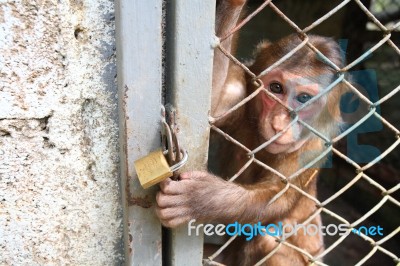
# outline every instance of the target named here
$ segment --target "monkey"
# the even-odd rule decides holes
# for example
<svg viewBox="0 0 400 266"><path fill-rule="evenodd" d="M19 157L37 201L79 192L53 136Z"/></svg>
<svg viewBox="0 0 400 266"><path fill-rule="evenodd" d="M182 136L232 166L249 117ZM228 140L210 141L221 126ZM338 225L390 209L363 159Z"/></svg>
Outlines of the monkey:
<svg viewBox="0 0 400 266"><path fill-rule="evenodd" d="M304 46L285 61L264 75L257 80L231 61L221 50L215 49L214 57L211 108L212 124L246 147L246 152L241 146L230 144L230 148L221 148L221 174L228 176L235 173L249 161L248 151L252 151L274 138L274 140L253 155L259 163L252 162L232 183L209 172L195 171L181 173L178 180L168 179L160 183L160 190L156 196L156 212L162 224L167 227L176 227L195 219L202 222L229 223L237 222L241 223L284 224L301 224L313 215L309 223L320 227L321 221L315 201L304 195L306 193L312 197L317 198L317 182L316 173L326 160L322 159L300 173L298 171L326 149L326 145L331 145L309 130L299 120L303 121L319 132L329 140L339 132L341 123L339 102L345 88L340 83L328 91L326 89L340 74L320 58L308 47ZM273 251L275 252L265 261L265 265L307 265L310 259L296 250L283 244L279 244L273 236L255 236L250 242L240 237L227 247L220 262L229 265L253 265ZM249 70L257 76L296 47L302 42L302 36L294 34L273 43L266 41L260 43L256 48L253 61L248 66ZM239 22L246 0L222 0L217 7L216 32L217 37L225 36ZM325 249L320 231L313 235L305 235L301 228L296 234L284 241L297 247L316 257ZM344 65L339 45L331 38L309 35L307 40L327 58L340 68ZM235 53L237 36L232 35L220 42L221 47L231 54ZM260 91L244 105L225 115L229 110L247 97L254 94L261 85L265 90ZM232 155L232 160L227 161L228 155Z"/></svg>

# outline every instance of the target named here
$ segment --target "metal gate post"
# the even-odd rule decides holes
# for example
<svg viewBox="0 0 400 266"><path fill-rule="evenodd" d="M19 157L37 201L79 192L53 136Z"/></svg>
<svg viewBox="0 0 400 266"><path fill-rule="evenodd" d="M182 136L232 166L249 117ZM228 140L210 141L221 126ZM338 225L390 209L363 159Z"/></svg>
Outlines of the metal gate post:
<svg viewBox="0 0 400 266"><path fill-rule="evenodd" d="M215 0L209 1L198 1L176 0L168 3L167 10L167 85L167 102L172 103L177 111L177 123L179 127L179 139L182 146L189 152L189 161L183 170L206 170L209 135L208 115L210 110L210 91L212 84L213 47L214 35ZM179 228L171 231L169 238L170 261L172 265L180 266L185 265L202 265L203 236L188 236L186 224Z"/></svg>
<svg viewBox="0 0 400 266"><path fill-rule="evenodd" d="M122 200L124 207L124 215L125 255L126 261L125 265L161 265L161 226L154 212L156 186L145 191L140 185L133 167L133 161L160 147L160 119L162 75L162 0L133 1L129 0L116 0L117 65L118 73L120 128L120 144Z"/></svg>

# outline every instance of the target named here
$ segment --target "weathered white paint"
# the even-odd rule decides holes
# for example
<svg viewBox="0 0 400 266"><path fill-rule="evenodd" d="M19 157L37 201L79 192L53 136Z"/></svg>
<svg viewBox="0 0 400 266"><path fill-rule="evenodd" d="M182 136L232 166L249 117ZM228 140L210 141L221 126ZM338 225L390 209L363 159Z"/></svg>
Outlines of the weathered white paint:
<svg viewBox="0 0 400 266"><path fill-rule="evenodd" d="M22 1L0 0L0 265L107 265L120 264L123 258L122 243L122 220L118 181L118 131L116 119L114 20L113 0L38 0Z"/></svg>
<svg viewBox="0 0 400 266"><path fill-rule="evenodd" d="M117 0L116 3L118 78L120 106L121 150L121 176L124 196L127 200L127 206L124 206L126 240L125 238L127 265L161 265L162 246L161 237L161 225L155 214L155 194L157 186L145 190L141 187L133 166L134 161L161 147L160 134L162 70L162 0Z"/></svg>
<svg viewBox="0 0 400 266"><path fill-rule="evenodd" d="M207 166L209 131L208 115L210 110L210 91L212 84L213 43L215 43L214 25L215 7L215 1L198 1L176 0L170 2L167 11L167 54L168 62L167 101L173 104L176 109L180 144L188 151L189 157L188 163L183 167L182 171L195 170L206 170ZM183 225L179 228L172 230L169 239L170 260L172 266L191 265L202 265L203 247L203 237L188 236L187 225Z"/></svg>

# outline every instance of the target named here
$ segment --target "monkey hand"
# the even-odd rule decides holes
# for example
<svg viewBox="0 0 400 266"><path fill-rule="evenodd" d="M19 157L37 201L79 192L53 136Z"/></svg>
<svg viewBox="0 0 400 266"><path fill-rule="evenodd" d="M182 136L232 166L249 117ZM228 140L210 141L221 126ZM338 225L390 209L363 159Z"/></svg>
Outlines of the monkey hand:
<svg viewBox="0 0 400 266"><path fill-rule="evenodd" d="M246 200L247 190L239 185L229 182L223 180L206 172L193 171L191 172L181 173L179 181L174 181L169 178L159 184L162 191L158 191L156 199L157 203L156 213L163 225L169 227L175 227L188 222L193 219L210 222L213 221L227 222L235 220L237 216L244 212L246 208Z"/></svg>

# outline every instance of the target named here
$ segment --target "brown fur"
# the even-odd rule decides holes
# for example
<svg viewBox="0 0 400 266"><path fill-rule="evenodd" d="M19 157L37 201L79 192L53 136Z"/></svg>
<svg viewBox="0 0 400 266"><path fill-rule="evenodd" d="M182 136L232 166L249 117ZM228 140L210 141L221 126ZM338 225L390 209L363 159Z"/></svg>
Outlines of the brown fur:
<svg viewBox="0 0 400 266"><path fill-rule="evenodd" d="M173 227L186 223L193 218L201 222L244 223L301 223L317 211L316 203L294 189L290 188L274 202L269 204L272 198L286 187L285 181L257 164L253 163L233 184L206 172L190 172L181 174L180 181L167 180L161 183L161 190L157 195L157 214L164 226ZM266 107L258 96L236 112L216 122L217 126L222 127L224 131L250 149L254 149L266 141L267 128L276 126L273 121L277 115L288 118L289 113L278 104ZM253 84L240 68L233 66L230 62L220 51L216 50L214 61L213 94L212 99L212 115L216 117L224 113L254 90ZM286 152L275 152L268 147L255 155L258 160L275 169L286 177L291 176L325 149L323 141L311 133L302 133L293 145L297 149ZM322 62L309 48L305 47L278 68L278 74L292 73L306 77L325 87L337 77L335 71ZM239 238L232 243L224 253L222 262L228 265L252 265L264 257L278 245L275 239L269 236L258 237L249 241ZM334 89L324 98L327 102L318 109L312 109L315 114L308 122L329 138L336 134L341 120L338 104L342 90ZM273 44L265 42L258 46L254 63L249 68L257 75L291 50L301 42L294 34ZM239 170L249 160L244 151L232 144L221 145L220 161L221 175L227 177ZM218 36L224 36L236 23L240 16L244 1L226 1L221 2L218 10L216 30ZM278 251L266 261L266 265L304 265L308 263L308 258L291 248L281 245ZM321 235L305 236L300 232L290 237L287 241L314 256L318 254L324 249ZM333 62L338 65L342 65L339 47L332 39L315 36L309 36L311 43ZM310 168L288 181L313 197L317 197L315 168ZM233 53L233 38L228 38L221 46ZM259 108L271 108L263 115L272 116L271 120L264 120ZM317 225L321 224L319 214L310 223ZM315 167L319 167L324 161L320 161ZM278 97L286 97L283 93ZM290 133L284 133L283 137Z"/></svg>

